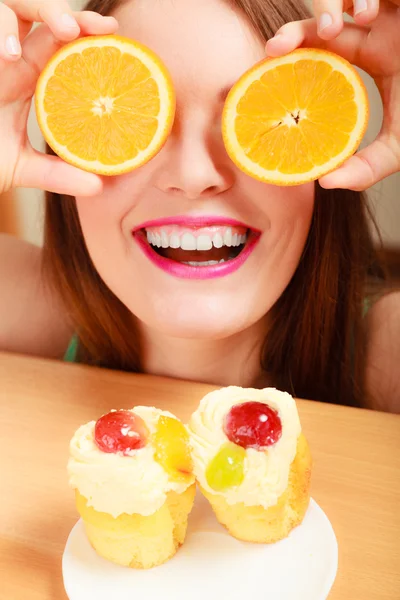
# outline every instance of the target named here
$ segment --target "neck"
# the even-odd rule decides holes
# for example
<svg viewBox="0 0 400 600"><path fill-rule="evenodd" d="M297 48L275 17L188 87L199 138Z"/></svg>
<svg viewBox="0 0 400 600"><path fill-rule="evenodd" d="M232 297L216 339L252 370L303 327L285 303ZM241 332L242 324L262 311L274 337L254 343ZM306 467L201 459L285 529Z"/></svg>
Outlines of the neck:
<svg viewBox="0 0 400 600"><path fill-rule="evenodd" d="M260 388L272 385L271 378L261 368L261 352L266 333L266 323L258 323L248 329L228 338L216 340L183 339L163 335L141 324L140 328L142 343L142 366L145 373L210 384L222 387L231 385Z"/></svg>

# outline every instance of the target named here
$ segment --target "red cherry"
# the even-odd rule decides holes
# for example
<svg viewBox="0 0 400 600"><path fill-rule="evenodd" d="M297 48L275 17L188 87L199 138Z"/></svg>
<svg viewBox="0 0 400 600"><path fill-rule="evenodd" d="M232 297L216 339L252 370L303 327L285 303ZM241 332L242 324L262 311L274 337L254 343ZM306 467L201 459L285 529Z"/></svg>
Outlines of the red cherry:
<svg viewBox="0 0 400 600"><path fill-rule="evenodd" d="M252 448L257 450L261 450L276 443L281 438L282 432L282 425L281 420L276 410L263 403L257 402L246 402L246 403L235 405L225 417L224 426L224 431L230 441L244 448Z"/></svg>
<svg viewBox="0 0 400 600"><path fill-rule="evenodd" d="M145 447L149 432L146 425L142 418L127 410L120 410L118 411L113 411L103 416L96 422L94 435L96 443L100 450L106 453L121 453L125 455L129 455L132 451Z"/></svg>

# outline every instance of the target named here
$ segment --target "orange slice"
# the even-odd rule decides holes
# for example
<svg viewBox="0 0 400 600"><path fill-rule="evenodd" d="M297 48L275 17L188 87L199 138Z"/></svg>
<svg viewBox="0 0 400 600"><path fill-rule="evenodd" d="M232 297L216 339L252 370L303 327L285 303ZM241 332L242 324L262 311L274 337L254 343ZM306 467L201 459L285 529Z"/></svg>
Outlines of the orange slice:
<svg viewBox="0 0 400 600"><path fill-rule="evenodd" d="M35 103L38 122L45 139L56 154L69 163L87 171L104 175L116 175L130 171L146 163L161 149L169 134L173 123L175 111L175 97L173 83L166 68L158 57L145 46L121 36L108 35L81 38L63 47L51 59L41 74L37 83Z"/></svg>
<svg viewBox="0 0 400 600"><path fill-rule="evenodd" d="M264 60L246 73L232 88L225 103L222 127L225 146L230 157L239 168L249 175L261 181L283 186L302 184L317 179L338 167L355 152L363 137L368 124L369 108L367 92L359 75L352 65L342 58L327 51L312 49L299 49L286 56Z"/></svg>

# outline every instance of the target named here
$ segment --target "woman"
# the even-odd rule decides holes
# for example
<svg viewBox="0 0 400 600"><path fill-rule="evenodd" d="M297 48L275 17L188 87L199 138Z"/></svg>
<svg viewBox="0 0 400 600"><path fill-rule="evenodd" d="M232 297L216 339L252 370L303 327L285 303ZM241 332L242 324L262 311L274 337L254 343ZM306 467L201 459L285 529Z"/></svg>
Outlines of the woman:
<svg viewBox="0 0 400 600"><path fill-rule="evenodd" d="M115 32L116 20L85 12L73 14L63 0L50 3L8 0L2 10L1 34L11 55L2 50L0 101L3 111L0 192L16 185L47 189L45 253L3 238L2 253L9 252L0 272L5 292L0 302L0 347L60 358L74 333L78 339L77 359L91 364L213 383L260 387L274 385L306 398L400 411L400 385L397 373L400 316L398 294L388 295L376 302L364 320L368 276L377 268L369 234L365 201L359 192L399 168L398 96L399 76L396 2L372 2L356 16L357 25L343 27L341 2L329 1L330 13L316 2L317 20L307 19L308 13L298 0L210 0L200 3L196 0L91 0L87 9L117 18L120 33L146 44L162 57L173 78L179 104L173 130L166 146L149 164L127 175L107 179L79 171L54 156L45 157L31 150L25 139L25 122L37 75L60 43L83 35ZM386 126L375 143L318 183L288 189L265 185L246 176L231 163L221 141L220 120L226 92L247 69L264 56L267 39L267 55L283 54L300 44L324 45L360 65L374 76L385 102ZM257 247L239 269L224 277L198 278L199 266L190 279L172 275L155 266L136 244L136 232L152 228L161 235L166 223L175 225L179 237L201 226L209 236L212 223L223 229L224 236L244 229L262 234ZM34 19L47 23L25 39L21 58L16 31L23 37ZM194 261L192 256L168 248L166 257L179 262Z"/></svg>

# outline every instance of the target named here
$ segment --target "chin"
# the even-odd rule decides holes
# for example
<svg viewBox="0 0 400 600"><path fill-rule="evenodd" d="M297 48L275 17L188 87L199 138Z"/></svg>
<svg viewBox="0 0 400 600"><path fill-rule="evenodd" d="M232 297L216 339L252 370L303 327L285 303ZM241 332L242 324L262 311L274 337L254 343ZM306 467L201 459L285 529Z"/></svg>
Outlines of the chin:
<svg viewBox="0 0 400 600"><path fill-rule="evenodd" d="M188 310L189 304L182 309L164 308L161 314L158 310L152 314L148 312L145 314L136 313L137 318L144 323L144 325L150 327L152 331L168 337L184 339L211 340L223 339L233 336L251 325L251 323L244 322L234 311L227 311L226 308L212 314L206 311Z"/></svg>

